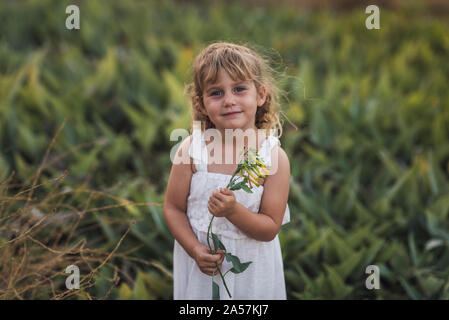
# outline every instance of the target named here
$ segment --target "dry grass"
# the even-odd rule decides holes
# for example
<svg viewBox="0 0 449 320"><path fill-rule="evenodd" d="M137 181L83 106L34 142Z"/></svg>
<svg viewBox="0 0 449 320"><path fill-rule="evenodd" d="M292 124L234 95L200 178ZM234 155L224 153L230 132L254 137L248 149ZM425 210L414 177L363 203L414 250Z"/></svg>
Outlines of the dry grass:
<svg viewBox="0 0 449 320"><path fill-rule="evenodd" d="M18 182L13 171L7 178L0 175L0 299L66 299L81 298L86 299L107 298L115 286L119 283L121 270L113 263L113 258L126 259L131 252L118 253L117 250L135 222L128 219L121 220L127 227L111 251L101 248L93 248L98 239L86 236L88 231L94 227L99 227L92 223L89 213L102 211L131 205L142 206L150 203L136 203L109 194L110 190L105 191L91 190L82 185L71 189L63 186L62 183L69 173L65 171L61 176L45 180L41 173L53 162L47 160L54 144L65 123L65 120L52 140L38 169L27 181ZM114 274L110 280L110 288L104 297L93 297L88 289L95 285L96 276L106 264L114 270ZM65 282L69 275L64 272L69 265L77 265L80 270L80 290L67 290ZM92 203L105 199L115 201L115 204L92 208Z"/></svg>

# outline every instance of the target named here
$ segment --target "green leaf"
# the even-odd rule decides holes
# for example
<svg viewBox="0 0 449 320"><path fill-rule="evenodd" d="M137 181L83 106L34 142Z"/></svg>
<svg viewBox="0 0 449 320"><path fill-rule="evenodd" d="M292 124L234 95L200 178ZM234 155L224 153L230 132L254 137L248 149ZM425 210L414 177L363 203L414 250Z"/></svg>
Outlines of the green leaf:
<svg viewBox="0 0 449 320"><path fill-rule="evenodd" d="M342 263L334 267L335 271L338 273L344 282L348 276L349 277L353 273L355 268L359 265L360 265L360 261L363 256L365 252L365 251L361 250L360 251L353 254L347 257L346 259L342 261Z"/></svg>
<svg viewBox="0 0 449 320"><path fill-rule="evenodd" d="M431 298L441 290L445 283L445 279L440 279L435 276L431 275L427 275L429 276L422 277L418 277L418 282L420 286L427 296L427 298Z"/></svg>
<svg viewBox="0 0 449 320"><path fill-rule="evenodd" d="M403 277L399 277L399 281L407 293L410 298L414 300L420 300L421 298L421 297L417 290L410 285Z"/></svg>
<svg viewBox="0 0 449 320"><path fill-rule="evenodd" d="M212 233L211 232L214 245L214 252L215 254L218 250L219 249L226 251L226 249L224 245L220 240L216 234Z"/></svg>
<svg viewBox="0 0 449 320"><path fill-rule="evenodd" d="M253 192L247 185L243 184L242 184L241 188L245 191L249 193L253 193Z"/></svg>
<svg viewBox="0 0 449 320"><path fill-rule="evenodd" d="M148 276L143 272L139 270L135 281L131 299L134 300L145 300L154 299L150 293L147 287L148 280Z"/></svg>
<svg viewBox="0 0 449 320"><path fill-rule="evenodd" d="M434 161L433 153L431 152L430 151L428 155L429 161L429 168L428 172L429 180L432 190L432 194L437 195L439 191L438 179L437 179Z"/></svg>
<svg viewBox="0 0 449 320"><path fill-rule="evenodd" d="M241 182L237 184L236 184L229 188L229 190L233 191L241 189L242 182L241 184Z"/></svg>
<svg viewBox="0 0 449 320"><path fill-rule="evenodd" d="M420 263L420 260L418 254L417 255L417 250L414 238L414 235L411 233L409 233L408 238L408 243L410 252L410 256L414 267L419 267Z"/></svg>
<svg viewBox="0 0 449 320"><path fill-rule="evenodd" d="M324 265L328 275L328 279L331 289L332 287L333 297L336 299L342 299L348 296L352 290L352 288L351 287L346 285L343 280L335 269L330 266L326 265Z"/></svg>
<svg viewBox="0 0 449 320"><path fill-rule="evenodd" d="M252 262L251 261L249 262L241 263L240 259L236 256L233 255L229 253L227 253L225 254L226 258L226 261L231 262L233 266L233 267L230 271L234 273L235 274L241 273L241 272L245 271Z"/></svg>
<svg viewBox="0 0 449 320"><path fill-rule="evenodd" d="M220 300L220 296L219 287L217 283L212 280L212 299L215 300Z"/></svg>
<svg viewBox="0 0 449 320"><path fill-rule="evenodd" d="M249 266L252 262L253 261L248 261L250 262L241 263L239 268L238 270L235 268L234 267L230 269L230 273L231 272L235 274L241 273L245 271Z"/></svg>
<svg viewBox="0 0 449 320"><path fill-rule="evenodd" d="M132 291L130 287L125 283L122 283L122 284L119 289L118 294L119 299L122 300L127 300L131 299L132 295Z"/></svg>
<svg viewBox="0 0 449 320"><path fill-rule="evenodd" d="M390 201L394 199L401 188L403 187L413 174L413 170L411 169L402 174L400 178L396 181L394 185L387 190L386 195L387 199Z"/></svg>

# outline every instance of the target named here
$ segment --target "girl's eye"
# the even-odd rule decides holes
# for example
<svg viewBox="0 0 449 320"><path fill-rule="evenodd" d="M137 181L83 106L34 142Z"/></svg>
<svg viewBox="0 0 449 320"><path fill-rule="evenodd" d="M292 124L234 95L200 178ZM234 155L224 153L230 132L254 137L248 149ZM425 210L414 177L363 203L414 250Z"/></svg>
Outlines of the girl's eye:
<svg viewBox="0 0 449 320"><path fill-rule="evenodd" d="M247 89L243 87L238 87L234 89L238 92L241 92Z"/></svg>
<svg viewBox="0 0 449 320"><path fill-rule="evenodd" d="M220 91L214 91L209 94L212 96L216 96L220 94L222 92Z"/></svg>

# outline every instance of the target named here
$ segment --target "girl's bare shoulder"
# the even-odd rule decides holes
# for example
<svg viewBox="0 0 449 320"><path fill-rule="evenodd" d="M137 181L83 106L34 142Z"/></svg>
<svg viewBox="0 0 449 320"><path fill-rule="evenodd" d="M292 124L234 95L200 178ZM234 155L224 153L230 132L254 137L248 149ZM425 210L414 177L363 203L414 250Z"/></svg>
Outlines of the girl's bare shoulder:
<svg viewBox="0 0 449 320"><path fill-rule="evenodd" d="M190 157L189 152L193 137L192 135L189 135L181 142L177 150L173 160L173 165L183 165L190 168L190 173L194 174L196 170L193 163L193 159Z"/></svg>
<svg viewBox="0 0 449 320"><path fill-rule="evenodd" d="M286 207L288 198L290 181L290 165L288 157L285 151L279 146L274 146L271 151L271 166L269 167L270 173L266 178L264 185L264 192L262 196L259 212L269 215L275 222L279 230L282 222Z"/></svg>
<svg viewBox="0 0 449 320"><path fill-rule="evenodd" d="M290 162L287 154L281 146L277 145L271 149L271 174L269 175L274 175L278 174L282 176L288 176L289 179L290 177Z"/></svg>
<svg viewBox="0 0 449 320"><path fill-rule="evenodd" d="M192 176L190 156L189 155L189 148L191 140L191 135L181 142L173 158L173 163L167 185L165 201L165 205L168 207L174 207L184 212L187 207L187 198L190 191L190 184Z"/></svg>

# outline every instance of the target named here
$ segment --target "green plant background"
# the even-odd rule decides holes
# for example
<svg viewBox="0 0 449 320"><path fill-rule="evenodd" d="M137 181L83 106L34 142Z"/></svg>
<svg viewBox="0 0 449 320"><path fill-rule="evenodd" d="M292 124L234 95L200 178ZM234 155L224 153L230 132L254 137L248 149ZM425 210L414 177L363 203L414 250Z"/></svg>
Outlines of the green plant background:
<svg viewBox="0 0 449 320"><path fill-rule="evenodd" d="M424 2L406 1L397 8L381 8L381 30L366 30L364 7L341 10L307 8L286 4L257 5L237 2L105 1L30 0L26 1L1 1L0 9L0 176L3 181L13 170L24 180L37 169L57 129L67 121L50 154L53 159L75 146L86 144L44 171L42 179L50 179L69 171L63 186L75 188L82 183L100 191L121 184L110 193L137 202L152 202L156 204L140 207L129 206L93 214L97 232L86 232L78 237L96 238L98 247L113 248L130 223L113 223L113 217L138 221L120 247L122 251L137 248L132 255L150 264L116 258L112 262L128 273L112 291L110 299L172 299L172 255L173 239L163 220L162 203L171 165L169 154L176 141L169 141L170 132L176 128L189 129L190 115L188 100L183 95L184 85L189 79L189 68L196 53L210 42L220 40L257 45L273 58L278 71L285 71L279 85L286 93L283 102L284 133L280 142L290 158L292 175L289 199L292 221L281 229L281 237L288 299L449 299L449 18L430 14ZM81 30L65 29L66 5L77 4L81 12ZM88 290L92 296L103 296L113 271L106 266L101 269L95 286ZM381 290L367 290L365 268L370 265L380 266Z"/></svg>

